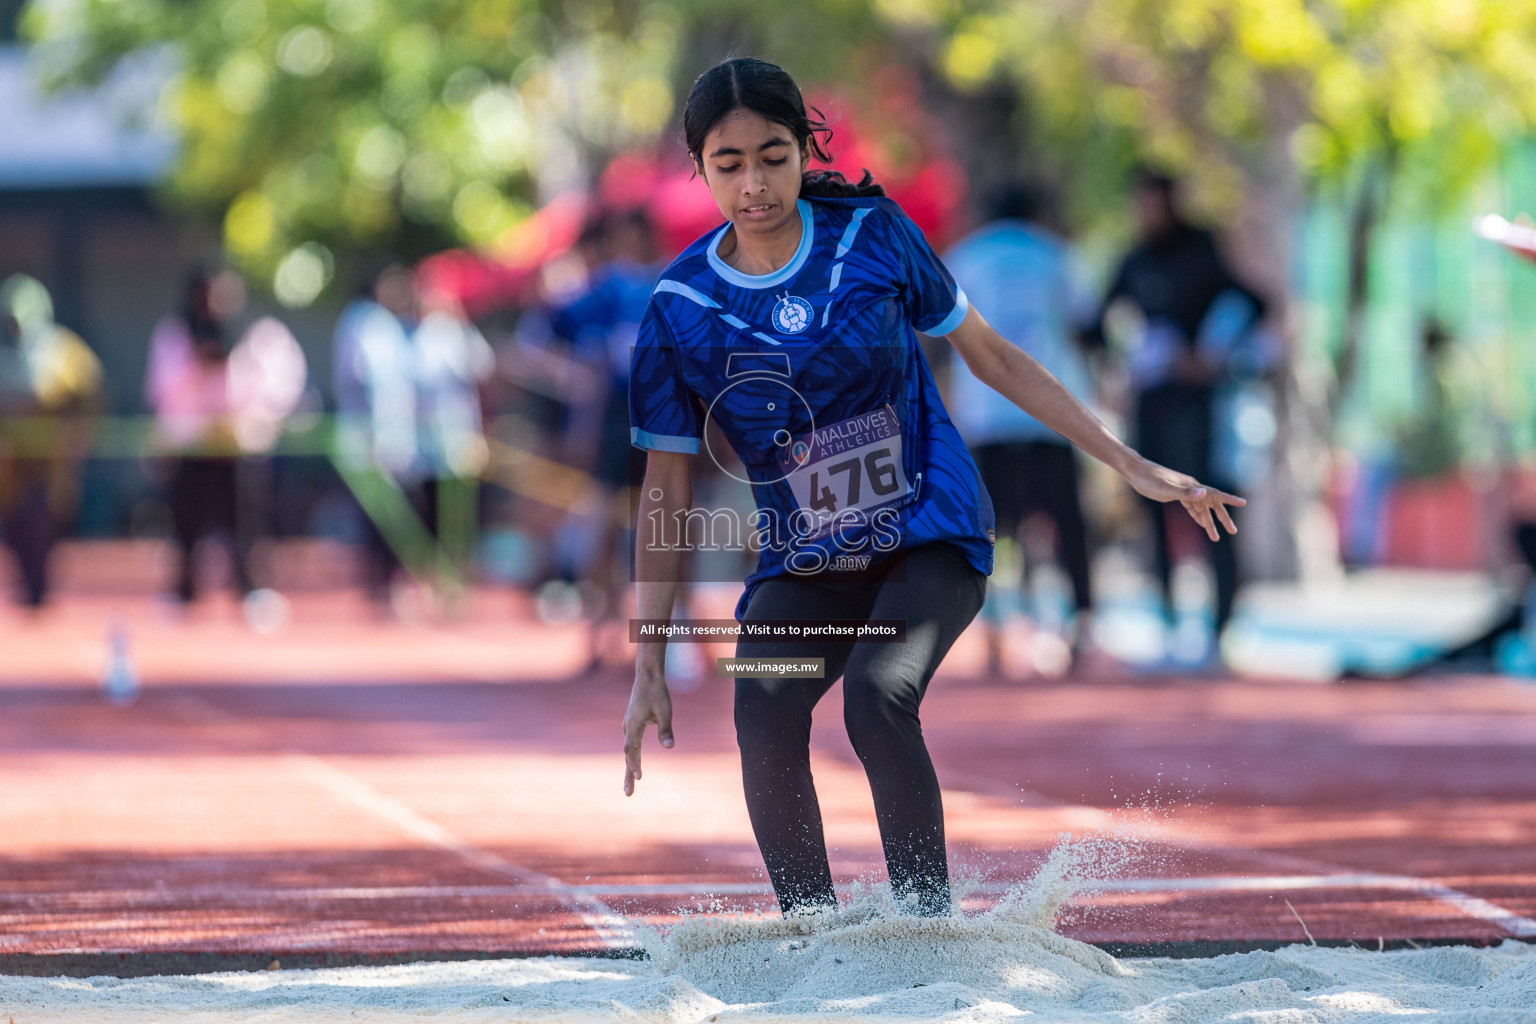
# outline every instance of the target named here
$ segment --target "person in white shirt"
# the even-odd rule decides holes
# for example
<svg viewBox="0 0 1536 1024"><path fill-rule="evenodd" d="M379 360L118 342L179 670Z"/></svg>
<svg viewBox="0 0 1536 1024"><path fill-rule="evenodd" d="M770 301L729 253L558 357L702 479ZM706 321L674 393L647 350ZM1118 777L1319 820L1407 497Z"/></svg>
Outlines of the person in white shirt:
<svg viewBox="0 0 1536 1024"><path fill-rule="evenodd" d="M418 447L416 377L416 356L409 332L415 313L414 285L409 270L395 263L372 275L339 318L334 335L334 385L339 416L339 456L351 468L382 474L410 494L417 490L424 471ZM369 598L380 608L390 605L392 582L402 562L368 512L358 506L363 536L363 574Z"/></svg>
<svg viewBox="0 0 1536 1024"><path fill-rule="evenodd" d="M426 523L442 545L466 544L473 535L478 515L478 480L489 461L489 449L484 432L479 388L495 373L496 357L488 341L468 319L458 299L446 292L429 290L420 295L423 317L411 335L415 369L417 446L422 467ZM449 520L452 513L441 505L446 486L464 486L458 523ZM464 564L473 552L462 548L445 552L449 558Z"/></svg>
<svg viewBox="0 0 1536 1024"><path fill-rule="evenodd" d="M1095 310L1095 300L1066 241L1039 223L1040 195L1023 182L1011 182L996 190L988 206L989 222L944 253L944 261L957 282L1001 336L1031 355L1084 404L1090 401L1090 379L1078 338ZM973 375L963 360L951 360L951 416L973 455L995 509L997 538L1018 538L1026 520L1041 513L1054 524L1059 559L1071 581L1076 615L1068 639L1074 653L1081 649L1092 608L1088 537L1081 498L1078 459L1072 444ZM992 671L1001 670L998 601L987 602L988 650Z"/></svg>

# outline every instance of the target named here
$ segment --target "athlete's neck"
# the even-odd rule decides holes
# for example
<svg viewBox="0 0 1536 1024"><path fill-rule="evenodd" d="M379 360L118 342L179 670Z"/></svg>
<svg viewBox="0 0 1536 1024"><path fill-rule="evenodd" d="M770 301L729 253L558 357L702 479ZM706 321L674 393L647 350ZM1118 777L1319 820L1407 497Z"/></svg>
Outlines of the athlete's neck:
<svg viewBox="0 0 1536 1024"><path fill-rule="evenodd" d="M804 229L798 203L790 204L787 214L777 225L744 231L733 222L722 238L717 248L717 255L729 266L745 274L760 276L774 273L789 263L799 248Z"/></svg>

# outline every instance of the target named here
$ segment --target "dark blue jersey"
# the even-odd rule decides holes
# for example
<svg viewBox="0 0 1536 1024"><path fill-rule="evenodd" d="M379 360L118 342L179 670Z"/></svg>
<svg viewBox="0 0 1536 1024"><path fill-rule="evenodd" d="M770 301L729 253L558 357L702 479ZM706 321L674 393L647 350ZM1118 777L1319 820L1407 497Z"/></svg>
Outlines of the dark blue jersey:
<svg viewBox="0 0 1536 1024"><path fill-rule="evenodd" d="M572 301L554 312L550 323L555 333L569 342L585 358L604 361L610 368L614 384L623 391L630 368L631 353L657 277L655 268L627 261L613 260L599 267L593 274L587 289Z"/></svg>
<svg viewBox="0 0 1536 1024"><path fill-rule="evenodd" d="M716 250L729 224L697 240L664 271L654 291L637 339L629 386L632 443L644 449L699 453L705 424L711 418L745 467L759 509L751 522L762 548L735 614L741 618L756 584L771 576L862 569L898 549L940 540L955 544L980 572L991 574L994 512L972 459L946 411L913 329L938 336L956 329L968 310L967 300L915 224L888 198L799 199L802 239L791 261L771 275L746 275L724 263Z"/></svg>

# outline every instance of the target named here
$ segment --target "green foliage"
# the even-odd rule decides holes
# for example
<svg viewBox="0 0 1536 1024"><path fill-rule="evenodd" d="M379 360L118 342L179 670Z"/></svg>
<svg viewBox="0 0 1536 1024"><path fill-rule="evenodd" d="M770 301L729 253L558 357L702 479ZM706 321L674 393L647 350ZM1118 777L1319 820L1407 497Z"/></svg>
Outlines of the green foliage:
<svg viewBox="0 0 1536 1024"><path fill-rule="evenodd" d="M1441 207L1485 171L1503 144L1536 126L1536 3L1531 0L984 0L954 19L940 63L959 88L976 88L1001 75L1018 80L1031 100L1037 137L1083 167L1123 159L1128 146L1156 163L1193 174L1210 206L1230 209L1256 178L1272 172L1275 144L1304 180L1336 184L1365 163L1383 162L1418 199ZM937 9L955 6L945 0L903 0Z"/></svg>
<svg viewBox="0 0 1536 1024"><path fill-rule="evenodd" d="M1022 124L1039 164L1064 183L1079 215L1108 207L1132 161L1143 158L1194 176L1197 196L1210 211L1230 210L1279 171L1303 181L1340 182L1365 163L1387 166L1400 186L1434 205L1449 202L1493 160L1503 144L1536 125L1536 0L782 0L764 5L723 0L80 0L32 5L24 23L48 80L61 85L98 80L126 55L156 46L171 50L178 70L164 103L184 143L171 194L221 218L229 249L242 264L299 305L322 287L337 248L392 248L408 256L452 243L490 244L528 212L544 190L575 177L604 153L655 138L670 122L693 73L731 52L753 52L781 62L804 81L873 89L881 63L922 64L961 93L1011 81L1025 98Z"/></svg>
<svg viewBox="0 0 1536 1024"><path fill-rule="evenodd" d="M576 171L581 147L612 147L656 135L674 106L669 77L678 35L673 12L662 5L485 0L83 0L76 5L38 4L29 9L26 26L47 80L58 86L101 79L123 57L146 48L171 47L177 71L163 101L183 146L170 188L174 196L222 218L226 246L245 269L273 283L279 298L299 306L312 300L327 281L335 247L379 247L413 255L458 242L487 245L526 215L534 198L534 177Z"/></svg>

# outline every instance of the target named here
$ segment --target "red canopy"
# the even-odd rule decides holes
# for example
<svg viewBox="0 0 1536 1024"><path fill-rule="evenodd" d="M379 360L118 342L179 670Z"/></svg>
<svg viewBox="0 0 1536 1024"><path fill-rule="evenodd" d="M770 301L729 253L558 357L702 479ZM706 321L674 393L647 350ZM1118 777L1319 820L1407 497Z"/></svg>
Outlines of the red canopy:
<svg viewBox="0 0 1536 1024"><path fill-rule="evenodd" d="M425 258L417 268L417 286L423 292L440 291L457 297L472 315L529 294L544 263L570 248L580 235L595 205L584 192L572 190L557 197L503 235L491 248L483 252L465 248L448 250Z"/></svg>

